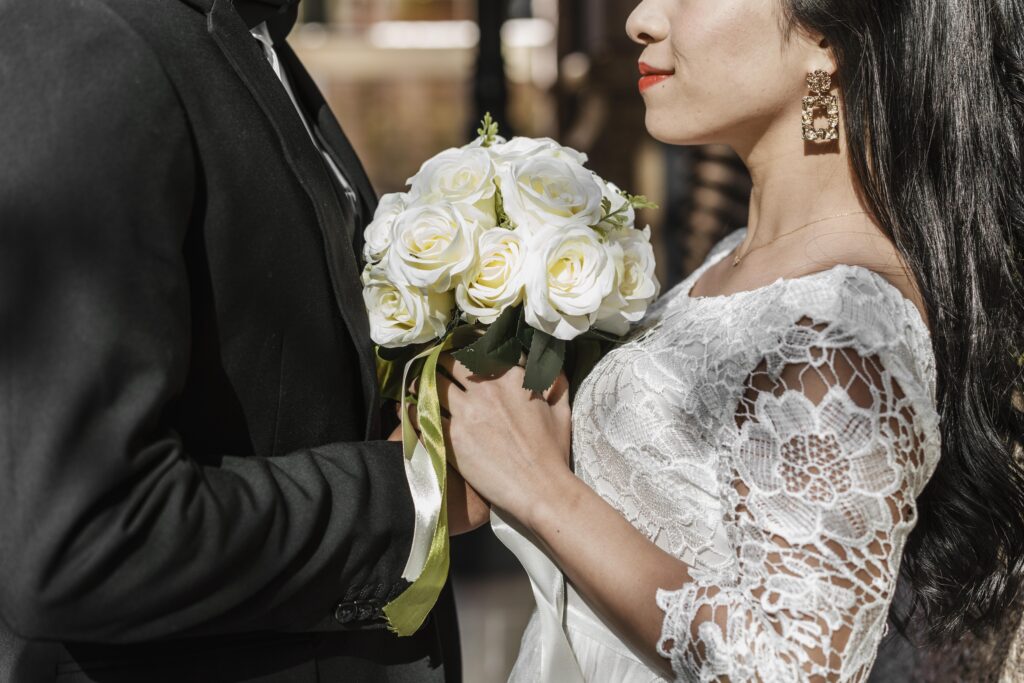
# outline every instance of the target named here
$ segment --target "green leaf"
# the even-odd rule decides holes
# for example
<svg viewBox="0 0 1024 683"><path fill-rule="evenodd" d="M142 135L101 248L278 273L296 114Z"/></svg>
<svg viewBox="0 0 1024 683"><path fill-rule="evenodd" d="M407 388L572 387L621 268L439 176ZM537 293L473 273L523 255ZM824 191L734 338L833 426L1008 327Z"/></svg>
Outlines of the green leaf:
<svg viewBox="0 0 1024 683"><path fill-rule="evenodd" d="M541 394L552 386L564 364L566 348L566 342L539 330L534 330L528 359L524 384L524 388Z"/></svg>
<svg viewBox="0 0 1024 683"><path fill-rule="evenodd" d="M492 377L516 365L520 359L521 348L517 334L519 318L521 314L521 307L508 307L479 339L453 354L454 357L476 375Z"/></svg>
<svg viewBox="0 0 1024 683"><path fill-rule="evenodd" d="M531 348L534 330L534 329L527 324L525 318L525 312L520 317L518 323L517 336L521 345L522 350L528 352Z"/></svg>
<svg viewBox="0 0 1024 683"><path fill-rule="evenodd" d="M499 132L499 126L493 119L490 112L486 112L484 118L481 123L481 127L477 131L478 135L484 139L482 143L482 147L490 147L495 141Z"/></svg>
<svg viewBox="0 0 1024 683"><path fill-rule="evenodd" d="M495 209L498 226L507 229L514 229L514 225L507 213L505 209L503 196L497 178L494 182L496 187L495 198Z"/></svg>
<svg viewBox="0 0 1024 683"><path fill-rule="evenodd" d="M633 195L623 192L623 196L627 199L628 203L635 209L656 209L660 207L657 204L649 201L645 195Z"/></svg>

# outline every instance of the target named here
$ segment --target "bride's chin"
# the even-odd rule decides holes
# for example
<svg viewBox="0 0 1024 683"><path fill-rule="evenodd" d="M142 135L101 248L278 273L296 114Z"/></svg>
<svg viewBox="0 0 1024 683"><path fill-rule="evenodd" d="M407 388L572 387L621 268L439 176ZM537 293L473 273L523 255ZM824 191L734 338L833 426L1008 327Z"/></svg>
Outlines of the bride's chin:
<svg viewBox="0 0 1024 683"><path fill-rule="evenodd" d="M686 115L676 111L670 112L662 108L653 108L649 106L646 111L645 126L649 135L658 141L670 145L693 145L706 144L702 137L694 134L700 132L691 129L681 122L686 121Z"/></svg>
<svg viewBox="0 0 1024 683"><path fill-rule="evenodd" d="M652 123L649 119L646 127L650 136L656 140L665 144L677 146L694 146L699 145L712 144L709 140L693 131L683 130L676 126L667 126L662 123Z"/></svg>

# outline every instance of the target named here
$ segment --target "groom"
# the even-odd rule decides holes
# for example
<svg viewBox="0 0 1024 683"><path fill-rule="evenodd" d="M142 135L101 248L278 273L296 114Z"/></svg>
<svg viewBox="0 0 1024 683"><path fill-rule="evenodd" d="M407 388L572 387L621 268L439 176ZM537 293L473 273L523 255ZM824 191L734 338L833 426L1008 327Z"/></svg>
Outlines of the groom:
<svg viewBox="0 0 1024 683"><path fill-rule="evenodd" d="M416 635L399 639L387 630L381 609L415 579L430 539L430 503L414 492L399 444L382 441L373 352L361 296L358 261L362 228L375 209L375 195L346 137L284 39L296 16L295 0L0 0L0 396L0 682L458 681L457 629L448 589Z"/></svg>

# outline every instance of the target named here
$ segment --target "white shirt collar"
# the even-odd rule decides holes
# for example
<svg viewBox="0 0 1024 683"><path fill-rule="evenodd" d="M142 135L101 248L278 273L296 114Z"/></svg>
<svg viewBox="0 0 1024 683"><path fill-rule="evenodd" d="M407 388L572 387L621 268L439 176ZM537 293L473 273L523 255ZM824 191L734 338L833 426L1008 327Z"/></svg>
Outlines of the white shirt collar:
<svg viewBox="0 0 1024 683"><path fill-rule="evenodd" d="M266 22L262 22L250 30L251 35L263 44L268 49L273 49L274 45L274 42L269 32Z"/></svg>

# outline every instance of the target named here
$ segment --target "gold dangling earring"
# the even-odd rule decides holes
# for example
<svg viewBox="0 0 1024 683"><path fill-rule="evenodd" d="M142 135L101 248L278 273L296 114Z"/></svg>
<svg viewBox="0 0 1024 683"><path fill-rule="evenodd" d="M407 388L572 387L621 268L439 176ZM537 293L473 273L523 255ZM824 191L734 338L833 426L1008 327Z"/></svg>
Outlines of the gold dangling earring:
<svg viewBox="0 0 1024 683"><path fill-rule="evenodd" d="M806 141L818 144L839 140L839 106L837 97L829 93L832 86L832 79L828 73L820 69L808 74L806 82L814 95L803 97L802 132L802 137ZM824 112L827 118L828 124L826 128L815 128L814 121L816 109Z"/></svg>

